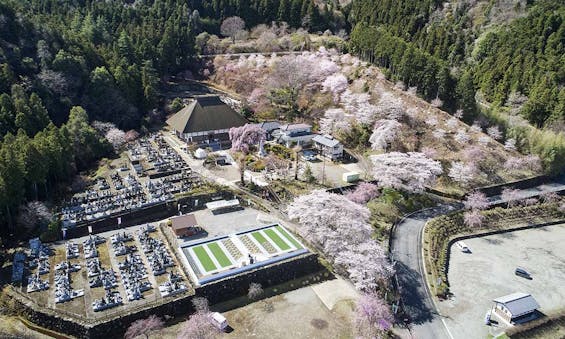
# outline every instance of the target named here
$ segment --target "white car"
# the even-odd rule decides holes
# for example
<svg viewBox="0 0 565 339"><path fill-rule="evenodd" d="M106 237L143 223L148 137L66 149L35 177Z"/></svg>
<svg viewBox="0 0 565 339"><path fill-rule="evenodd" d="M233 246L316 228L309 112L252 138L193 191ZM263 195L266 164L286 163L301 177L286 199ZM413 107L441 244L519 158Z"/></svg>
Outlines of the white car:
<svg viewBox="0 0 565 339"><path fill-rule="evenodd" d="M457 240L456 245L461 251L461 252L466 253L471 253L471 251L469 247L462 241L458 241Z"/></svg>

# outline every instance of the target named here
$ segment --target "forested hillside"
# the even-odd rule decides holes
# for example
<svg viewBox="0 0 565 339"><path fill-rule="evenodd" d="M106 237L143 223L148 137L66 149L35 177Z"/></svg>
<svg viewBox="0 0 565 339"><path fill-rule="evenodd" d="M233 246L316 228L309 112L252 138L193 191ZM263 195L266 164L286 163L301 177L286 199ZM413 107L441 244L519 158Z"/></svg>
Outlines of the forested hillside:
<svg viewBox="0 0 565 339"><path fill-rule="evenodd" d="M502 1L490 1L485 7L480 7L481 1L451 1L447 3L435 0L359 0L353 1L349 19L352 25L357 25L352 34L352 47L389 70L392 78L404 81L407 86L417 86L420 93L429 98L435 94L444 100L448 109L463 108L467 114L474 115L474 109L471 100L477 90L483 100L498 106L519 104L519 113L539 127L548 126L562 130L565 116L565 6L562 2L546 0L523 2L517 1L500 8L498 12L515 13L516 19L510 15L500 23L493 19L493 7ZM454 82L446 83L447 75L437 70L449 69Z"/></svg>
<svg viewBox="0 0 565 339"><path fill-rule="evenodd" d="M0 5L0 217L2 225L12 224L19 205L25 201L57 197L57 185L67 182L79 171L87 169L97 160L111 152L111 146L101 133L92 127L92 121L111 122L122 130L137 129L148 124L154 116L152 112L157 106L160 79L187 70L195 70L199 65L194 62L195 36L204 31L219 32L222 19L232 15L241 15L249 26L273 21L286 21L293 27L303 26L312 30L340 29L346 20L334 20L334 10L328 6L316 4L311 0L227 1L213 1L159 0L152 1L42 0L1 0Z"/></svg>

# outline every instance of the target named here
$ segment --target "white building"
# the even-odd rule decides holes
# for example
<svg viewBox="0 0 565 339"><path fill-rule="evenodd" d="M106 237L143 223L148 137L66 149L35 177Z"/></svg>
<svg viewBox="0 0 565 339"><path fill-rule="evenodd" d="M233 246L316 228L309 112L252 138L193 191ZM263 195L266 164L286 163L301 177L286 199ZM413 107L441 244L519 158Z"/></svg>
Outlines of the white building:
<svg viewBox="0 0 565 339"><path fill-rule="evenodd" d="M529 294L523 293L515 293L497 298L492 301L495 303L494 309L494 313L503 320L509 324L513 325L516 323L523 323L532 320L536 317L535 312L540 307L536 300Z"/></svg>
<svg viewBox="0 0 565 339"><path fill-rule="evenodd" d="M329 135L316 135L312 140L315 148L319 151L321 155L330 159L333 161L340 159L343 155L343 146L340 142Z"/></svg>
<svg viewBox="0 0 565 339"><path fill-rule="evenodd" d="M275 138L278 142L290 147L294 145L298 145L302 146L310 144L315 136L312 132L312 126L307 124L299 123L301 124L290 124L282 125L277 132Z"/></svg>

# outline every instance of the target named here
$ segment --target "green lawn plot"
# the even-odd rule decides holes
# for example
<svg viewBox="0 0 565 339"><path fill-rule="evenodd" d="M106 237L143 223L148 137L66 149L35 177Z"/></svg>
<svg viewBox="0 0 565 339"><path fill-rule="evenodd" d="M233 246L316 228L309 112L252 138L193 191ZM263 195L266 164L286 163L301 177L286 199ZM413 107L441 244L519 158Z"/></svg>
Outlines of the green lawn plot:
<svg viewBox="0 0 565 339"><path fill-rule="evenodd" d="M285 251L289 249L290 249L290 247L279 235L275 233L273 229L265 229L264 232L281 250Z"/></svg>
<svg viewBox="0 0 565 339"><path fill-rule="evenodd" d="M232 263L218 244L218 243L214 242L208 244L208 247L218 262L222 267L223 268L232 265Z"/></svg>
<svg viewBox="0 0 565 339"><path fill-rule="evenodd" d="M204 269L208 272L216 269L216 267L212 260L208 254L203 247L203 245L201 245L192 248L194 252L201 264Z"/></svg>
<svg viewBox="0 0 565 339"><path fill-rule="evenodd" d="M272 254L278 252L276 248L258 231L251 233L252 235L263 248L270 254Z"/></svg>
<svg viewBox="0 0 565 339"><path fill-rule="evenodd" d="M289 234L284 228L280 226L276 226L275 228L289 241L293 244L296 249L301 249L303 248L298 241L295 240L294 237Z"/></svg>

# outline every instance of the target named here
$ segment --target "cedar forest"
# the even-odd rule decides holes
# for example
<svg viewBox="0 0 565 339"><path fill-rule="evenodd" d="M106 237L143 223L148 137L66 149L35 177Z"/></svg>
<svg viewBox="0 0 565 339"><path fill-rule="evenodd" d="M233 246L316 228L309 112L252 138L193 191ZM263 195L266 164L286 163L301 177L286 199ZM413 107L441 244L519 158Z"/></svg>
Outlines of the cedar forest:
<svg viewBox="0 0 565 339"><path fill-rule="evenodd" d="M548 0L518 2L514 9L519 15L502 23L486 23L469 16L470 1L458 1L448 10L442 10L443 0L356 0L342 6L333 1L295 0L136 0L105 1L87 0L2 0L0 6L0 222L3 234L10 230L19 207L24 201L60 199L74 174L91 167L96 161L112 152L112 145L90 125L94 121L110 122L124 130L145 130L160 119L160 84L162 78L187 70L197 74L201 63L194 57L199 53L195 39L201 33L219 34L222 20L231 16L240 16L248 27L275 22L287 22L290 28L303 28L313 33L329 30L334 33L345 32L350 36L346 49L383 68L388 78L417 88L419 95L427 100L442 99L444 109L450 113L463 108L469 123L481 113L500 121L496 114L482 111L510 111L513 103L527 96L518 113L539 129L563 131L565 122L565 5ZM507 125L507 132L531 137L529 152L538 153L553 172L562 171L562 165L552 161L564 156L565 145Z"/></svg>

